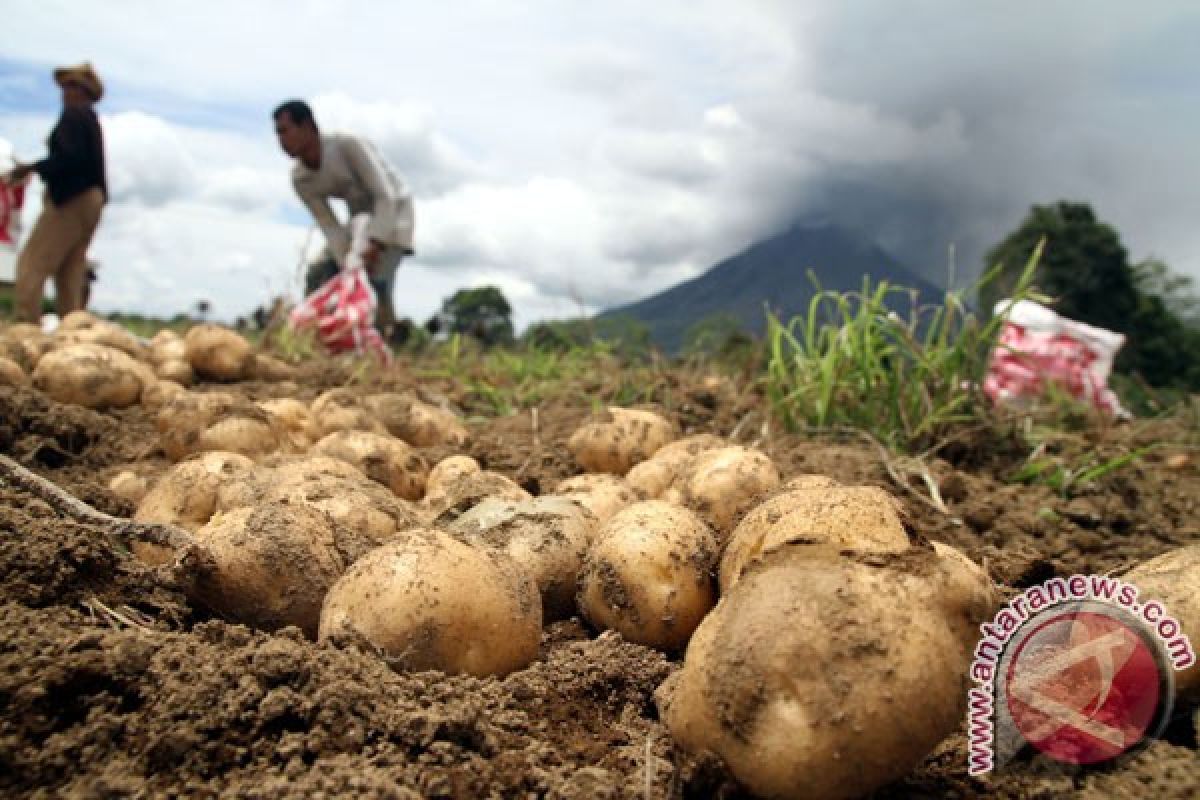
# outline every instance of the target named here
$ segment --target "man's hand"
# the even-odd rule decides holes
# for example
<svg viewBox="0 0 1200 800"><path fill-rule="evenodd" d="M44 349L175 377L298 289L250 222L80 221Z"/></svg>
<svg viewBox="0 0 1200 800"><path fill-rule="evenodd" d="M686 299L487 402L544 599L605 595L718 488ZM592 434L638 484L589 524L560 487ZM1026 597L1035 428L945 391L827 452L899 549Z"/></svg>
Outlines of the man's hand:
<svg viewBox="0 0 1200 800"><path fill-rule="evenodd" d="M375 239L371 239L364 249L361 255L364 267L368 272L372 272L379 259L384 247L382 243Z"/></svg>
<svg viewBox="0 0 1200 800"><path fill-rule="evenodd" d="M26 179L33 171L33 165L27 164L18 164L3 177L4 182L10 185L15 185L20 183Z"/></svg>

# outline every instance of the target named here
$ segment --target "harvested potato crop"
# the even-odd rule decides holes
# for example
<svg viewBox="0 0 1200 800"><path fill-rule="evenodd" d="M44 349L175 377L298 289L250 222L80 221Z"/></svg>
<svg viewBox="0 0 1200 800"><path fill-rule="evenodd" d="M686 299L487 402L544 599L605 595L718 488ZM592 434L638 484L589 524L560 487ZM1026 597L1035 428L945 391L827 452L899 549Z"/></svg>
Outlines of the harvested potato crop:
<svg viewBox="0 0 1200 800"><path fill-rule="evenodd" d="M355 430L334 432L324 437L313 446L312 453L341 459L357 467L370 478L388 487L397 495L407 500L416 501L423 496L428 469L428 465L424 458L407 444L389 435Z"/></svg>
<svg viewBox="0 0 1200 800"><path fill-rule="evenodd" d="M838 487L842 485L834 479L824 475L816 474L800 474L786 480L780 487L781 492L797 490L824 489Z"/></svg>
<svg viewBox="0 0 1200 800"><path fill-rule="evenodd" d="M470 438L466 428L456 415L449 410L418 402L414 402L410 407L408 417L395 433L414 446L427 447L447 445L459 448L465 446Z"/></svg>
<svg viewBox="0 0 1200 800"><path fill-rule="evenodd" d="M560 482L553 494L566 497L579 504L595 516L600 524L607 522L612 516L642 499L622 477L604 473L590 473L572 477Z"/></svg>
<svg viewBox="0 0 1200 800"><path fill-rule="evenodd" d="M731 534L720 563L719 582L722 593L730 589L750 563L772 550L791 542L805 542L829 544L842 549L869 552L903 552L911 543L902 509L897 500L885 491L876 487L833 487L820 489L801 489L778 493L747 513Z"/></svg>
<svg viewBox="0 0 1200 800"><path fill-rule="evenodd" d="M467 472L446 480L434 491L427 493L421 505L435 525L448 524L487 498L495 498L514 501L530 500L530 494L506 476L492 471Z"/></svg>
<svg viewBox="0 0 1200 800"><path fill-rule="evenodd" d="M578 606L586 618L598 628L616 630L628 640L667 651L681 650L702 618L711 610L717 598L712 573L718 554L717 537L700 518L689 510L658 501L648 501L635 504L615 515L597 531L580 576Z"/></svg>
<svg viewBox="0 0 1200 800"><path fill-rule="evenodd" d="M299 452L307 450L316 439L314 422L308 406L292 397L261 401L257 405L276 420L286 433L286 440L293 450Z"/></svg>
<svg viewBox="0 0 1200 800"><path fill-rule="evenodd" d="M41 357L53 347L53 341L37 326L26 323L18 323L7 327L0 331L0 356L10 359L21 367L27 374L33 370Z"/></svg>
<svg viewBox="0 0 1200 800"><path fill-rule="evenodd" d="M85 310L75 310L67 314L60 319L57 330L62 331L68 331L88 329L101 323L101 320L92 313Z"/></svg>
<svg viewBox="0 0 1200 800"><path fill-rule="evenodd" d="M106 320L95 320L95 322L86 326L73 328L64 328L60 325L51 338L56 348L76 344L96 344L116 349L138 360L147 359L149 352L147 346L129 331L122 327Z"/></svg>
<svg viewBox="0 0 1200 800"><path fill-rule="evenodd" d="M124 352L100 345L78 344L51 351L41 358L32 375L33 385L58 402L80 405L92 409L125 408L138 402L143 390L143 366Z"/></svg>
<svg viewBox="0 0 1200 800"><path fill-rule="evenodd" d="M170 361L187 361L186 347L183 337L171 329L164 329L157 332L149 341L149 361L155 365Z"/></svg>
<svg viewBox="0 0 1200 800"><path fill-rule="evenodd" d="M294 380L297 375L297 368L276 357L261 352L255 355L252 367L250 371L254 378L263 381L277 382Z"/></svg>
<svg viewBox="0 0 1200 800"><path fill-rule="evenodd" d="M674 429L668 421L654 412L616 407L609 407L605 418L583 425L570 437L567 446L575 460L586 470L624 475L633 465L650 457L674 438Z"/></svg>
<svg viewBox="0 0 1200 800"><path fill-rule="evenodd" d="M22 367L15 361L6 357L0 356L0 386L24 386L29 382L29 378Z"/></svg>
<svg viewBox="0 0 1200 800"><path fill-rule="evenodd" d="M195 381L195 374L190 364L183 360L169 360L155 364L154 371L157 378L174 382L183 386L191 386Z"/></svg>
<svg viewBox="0 0 1200 800"><path fill-rule="evenodd" d="M173 381L160 379L150 386L143 387L141 403L147 409L158 409L170 402L174 398L186 393L185 387Z"/></svg>
<svg viewBox="0 0 1200 800"><path fill-rule="evenodd" d="M310 412L315 430L313 435L319 439L333 432L355 430L383 434L387 432L383 424L359 396L350 390L338 388L325 391L310 404Z"/></svg>
<svg viewBox="0 0 1200 800"><path fill-rule="evenodd" d="M186 357L196 374L203 379L217 381L238 381L248 377L253 366L254 352L249 342L238 333L215 324L201 324L190 329L184 337Z"/></svg>
<svg viewBox="0 0 1200 800"><path fill-rule="evenodd" d="M147 480L131 470L123 470L111 478L108 483L108 489L118 496L136 505L141 503L148 491Z"/></svg>
<svg viewBox="0 0 1200 800"><path fill-rule="evenodd" d="M427 482L427 493L432 493L438 491L444 486L468 474L481 472L481 466L474 458L464 455L454 455L443 459L431 468Z"/></svg>
<svg viewBox="0 0 1200 800"><path fill-rule="evenodd" d="M938 606L930 603L941 573L932 547L889 558L873 555L869 563L845 557L827 545L791 545L750 568L694 633L681 669L655 693L663 719L676 743L689 752L715 752L743 785L760 798L858 798L906 774L962 723L973 638L964 639ZM895 565L880 562L884 558L896 559Z"/></svg>
<svg viewBox="0 0 1200 800"><path fill-rule="evenodd" d="M318 510L301 503L277 501L217 514L196 533L196 539L211 555L211 564L202 572L190 596L219 613L266 631L294 624L311 637L316 637L320 612L326 593L354 559L368 551L371 546Z"/></svg>
<svg viewBox="0 0 1200 800"><path fill-rule="evenodd" d="M727 443L719 437L709 434L696 434L667 444L654 453L652 457L633 466L625 476L627 482L645 498L650 499L659 497L675 483L684 467L697 455L706 451L725 447Z"/></svg>
<svg viewBox="0 0 1200 800"><path fill-rule="evenodd" d="M695 457L688 465L680 486L685 503L703 516L722 537L727 537L738 517L754 506L761 496L777 487L780 482L779 470L765 453L736 445L703 452Z"/></svg>
<svg viewBox="0 0 1200 800"><path fill-rule="evenodd" d="M471 547L440 531L419 528L401 536L361 557L329 591L320 619L320 639L364 640L385 653L399 667L410 670L436 670L480 676L503 675L527 665L538 655L541 631L541 604L534 580L505 555L491 549Z"/></svg>
<svg viewBox="0 0 1200 800"><path fill-rule="evenodd" d="M234 396L223 393L200 394L188 393L170 399L160 410L156 420L163 450L174 462L196 453L210 451L229 451L255 458L277 451L286 439L286 433L276 419L257 406Z"/></svg>
<svg viewBox="0 0 1200 800"><path fill-rule="evenodd" d="M1139 602L1144 606L1151 599L1160 601L1165 608L1167 614L1178 622L1182 630L1164 638L1173 639L1181 633L1187 636L1194 650L1200 651L1200 545L1191 545L1170 551L1137 565L1124 575L1123 579L1139 589ZM1185 669L1175 673L1175 692L1180 702L1188 704L1200 701L1200 660Z"/></svg>
<svg viewBox="0 0 1200 800"><path fill-rule="evenodd" d="M542 598L543 622L567 618L576 612L575 599L579 575L596 523L595 517L574 502L562 497L544 496L522 501L510 501L497 498L487 498L463 514L448 526L448 530L469 544L493 548L506 553L534 578Z"/></svg>

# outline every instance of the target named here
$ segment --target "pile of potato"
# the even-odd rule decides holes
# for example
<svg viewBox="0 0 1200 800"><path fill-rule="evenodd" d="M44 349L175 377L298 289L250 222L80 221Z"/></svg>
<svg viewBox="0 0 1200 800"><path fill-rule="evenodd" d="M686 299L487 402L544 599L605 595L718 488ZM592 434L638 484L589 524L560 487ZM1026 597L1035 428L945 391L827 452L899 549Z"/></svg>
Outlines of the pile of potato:
<svg viewBox="0 0 1200 800"><path fill-rule="evenodd" d="M253 403L230 391L190 389L201 381L228 382L280 370L229 330L199 325L182 338L164 332L146 344L95 318L70 315L54 337L17 325L0 334L0 381L35 385L58 400L103 408L141 403L156 410L160 445L175 465L159 477L128 469L114 477L110 487L136 504L135 520L186 529L201 551L190 588L193 600L224 616L269 630L292 624L320 641L349 642L375 650L398 668L498 676L526 666L538 657L543 624L579 614L596 629L617 631L627 640L683 656L681 666L656 693L663 721L681 749L715 753L750 791L762 797L856 797L907 773L963 720L968 666L980 626L1000 601L991 579L962 553L916 535L896 500L877 486L842 486L822 475L783 476L767 454L704 433L680 438L670 421L649 410L611 408L576 431L566 445L582 471L539 497L464 454L470 432L454 414L407 393L359 394L346 389L328 390L307 403L290 396ZM1195 599L1171 594L1200 568L1195 554L1145 565L1133 578L1167 597L1190 635L1197 637ZM172 562L175 552L143 541L134 554L151 565ZM431 465L425 454L429 446L460 451ZM1195 670L1180 681L1185 691L1196 691Z"/></svg>

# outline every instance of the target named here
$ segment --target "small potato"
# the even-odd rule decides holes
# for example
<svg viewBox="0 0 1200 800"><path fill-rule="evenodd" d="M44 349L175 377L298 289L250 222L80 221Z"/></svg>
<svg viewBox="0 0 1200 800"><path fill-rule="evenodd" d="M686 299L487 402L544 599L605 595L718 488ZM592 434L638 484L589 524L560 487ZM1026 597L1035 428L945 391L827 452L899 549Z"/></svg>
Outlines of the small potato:
<svg viewBox="0 0 1200 800"><path fill-rule="evenodd" d="M666 419L652 412L609 406L606 418L583 425L570 437L567 446L573 457L585 470L625 475L634 464L649 458L674 438L674 429Z"/></svg>
<svg viewBox="0 0 1200 800"><path fill-rule="evenodd" d="M462 455L455 455L443 459L431 468L427 482L427 493L432 493L438 491L444 486L468 474L481 472L481 466L473 457Z"/></svg>
<svg viewBox="0 0 1200 800"><path fill-rule="evenodd" d="M472 547L433 529L416 529L362 556L329 591L320 619L320 640L364 640L382 651L401 668L414 671L431 670L480 676L503 675L528 665L538 654L541 631L541 606L535 582L508 557L494 550Z"/></svg>
<svg viewBox="0 0 1200 800"><path fill-rule="evenodd" d="M903 552L909 548L911 541L900 504L887 492L876 487L837 487L825 489L795 490L778 493L747 513L730 536L720 563L719 582L722 593L729 591L749 564L771 551L790 542L804 542L829 544L842 549L866 552Z"/></svg>
<svg viewBox="0 0 1200 800"><path fill-rule="evenodd" d="M148 358L149 350L145 344L130 332L119 325L105 320L96 320L93 324L73 329L63 329L61 325L52 338L64 345L83 343L102 345L118 350L137 360L142 360Z"/></svg>
<svg viewBox="0 0 1200 800"><path fill-rule="evenodd" d="M701 620L717 601L712 572L719 553L716 536L700 518L688 510L657 501L647 501L633 505L614 516L598 530L580 576L578 606L586 618L598 628L618 630L627 640L670 652L682 649Z"/></svg>
<svg viewBox="0 0 1200 800"><path fill-rule="evenodd" d="M502 550L534 578L542 597L543 623L566 618L575 613L575 599L580 571L596 525L596 518L577 504L563 497L545 496L523 501L509 501L493 497L487 498L460 516L447 529L467 543Z"/></svg>
<svg viewBox="0 0 1200 800"><path fill-rule="evenodd" d="M279 501L217 514L195 534L198 542L210 552L213 564L202 573L191 594L191 598L226 616L261 629L272 630L295 624L310 637L316 637L322 604L329 589L345 570L349 560L339 547L339 537L347 534L325 514L304 504ZM347 555L355 557L362 552L353 552Z"/></svg>
<svg viewBox="0 0 1200 800"><path fill-rule="evenodd" d="M190 329L184 337L186 356L196 375L204 379L224 382L241 380L248 377L253 366L254 352L249 342L236 332L215 324L201 324Z"/></svg>
<svg viewBox="0 0 1200 800"><path fill-rule="evenodd" d="M414 446L427 447L446 445L458 448L464 447L469 439L469 432L455 414L449 410L418 402L412 404L408 418L397 434Z"/></svg>
<svg viewBox="0 0 1200 800"><path fill-rule="evenodd" d="M599 473L578 475L560 482L553 494L566 497L579 504L595 516L600 524L607 522L614 514L642 500L623 478L610 474Z"/></svg>
<svg viewBox="0 0 1200 800"><path fill-rule="evenodd" d="M314 445L311 452L343 460L359 468L370 478L388 487L397 495L407 500L416 501L422 497L428 472L428 466L424 458L404 442L388 435L355 430L334 432L324 437Z"/></svg>
<svg viewBox="0 0 1200 800"><path fill-rule="evenodd" d="M651 499L660 497L676 483L685 467L699 454L706 451L725 447L726 443L719 437L709 434L696 434L667 444L654 453L652 457L633 466L625 476L628 483L646 498Z"/></svg>
<svg viewBox="0 0 1200 800"><path fill-rule="evenodd" d="M1139 601L1143 605L1151 599L1159 600L1165 608L1166 614L1175 619L1182 628L1181 634L1188 636L1194 652L1200 651L1200 543L1173 550L1139 564L1125 574L1122 578L1139 589ZM1200 658L1185 669L1175 673L1175 689L1178 700L1186 704L1200 701ZM1174 641L1180 634L1177 633L1168 640Z"/></svg>
<svg viewBox="0 0 1200 800"><path fill-rule="evenodd" d="M314 422L308 406L293 398L287 397L262 401L256 404L275 419L286 433L286 441L294 451L301 452L307 450L316 439Z"/></svg>
<svg viewBox="0 0 1200 800"><path fill-rule="evenodd" d="M80 405L92 409L125 408L138 402L143 389L142 366L126 353L105 346L92 344L78 344L51 351L40 359L32 377L34 386L58 402Z"/></svg>
<svg viewBox="0 0 1200 800"><path fill-rule="evenodd" d="M661 716L676 743L688 752L715 752L745 787L759 797L840 799L862 797L909 772L962 723L973 639L962 639L937 606L931 604L930 577L939 573L932 547L900 558L896 567L847 559L827 545L798 546L776 552L747 572L694 633L681 669L655 693Z"/></svg>
<svg viewBox="0 0 1200 800"><path fill-rule="evenodd" d="M142 388L141 404L148 409L159 409L168 403L173 398L182 394L187 390L182 385L168 380L158 380L151 386Z"/></svg>
<svg viewBox="0 0 1200 800"><path fill-rule="evenodd" d="M16 361L5 357L0 357L0 386L9 386L16 387L28 385L29 379L24 370Z"/></svg>
<svg viewBox="0 0 1200 800"><path fill-rule="evenodd" d="M156 366L171 361L187 361L186 347L183 337L171 329L165 329L158 331L149 341L149 361Z"/></svg>
<svg viewBox="0 0 1200 800"><path fill-rule="evenodd" d="M315 430L313 435L319 439L333 432L355 430L383 434L387 433L386 428L373 412L358 395L349 390L340 388L326 391L317 397L309 407Z"/></svg>
<svg viewBox="0 0 1200 800"><path fill-rule="evenodd" d="M223 393L200 394L190 393L172 398L160 411L156 421L163 450L170 459L177 461L196 453L208 451L222 451L237 452L252 458L257 458L278 450L286 438L286 433L275 419L260 408L237 397Z"/></svg>
<svg viewBox="0 0 1200 800"><path fill-rule="evenodd" d="M291 381L297 378L297 368L278 358L263 353L259 353L254 356L251 374L257 380L273 382Z"/></svg>
<svg viewBox="0 0 1200 800"><path fill-rule="evenodd" d="M437 490L426 495L421 505L436 526L448 524L487 498L495 498L513 501L531 500L530 494L504 475L491 471L469 472L443 482Z"/></svg>
<svg viewBox="0 0 1200 800"><path fill-rule="evenodd" d="M41 331L40 327L25 322L5 327L0 334L0 355L11 360L20 366L25 373L31 373L43 355L53 348L53 339Z"/></svg>
<svg viewBox="0 0 1200 800"><path fill-rule="evenodd" d="M136 505L141 503L148 491L147 481L132 470L123 470L111 478L108 483L108 489L118 496Z"/></svg>
<svg viewBox="0 0 1200 800"><path fill-rule="evenodd" d="M195 374L190 364L183 360L167 360L157 364L154 369L156 376L160 379L169 380L184 386L191 386L195 381Z"/></svg>
<svg viewBox="0 0 1200 800"><path fill-rule="evenodd" d="M780 482L779 471L770 459L760 451L739 446L730 446L703 452L694 458L681 482L681 487L685 503L703 516L723 538L727 537L739 517L753 506L761 496L777 487Z"/></svg>

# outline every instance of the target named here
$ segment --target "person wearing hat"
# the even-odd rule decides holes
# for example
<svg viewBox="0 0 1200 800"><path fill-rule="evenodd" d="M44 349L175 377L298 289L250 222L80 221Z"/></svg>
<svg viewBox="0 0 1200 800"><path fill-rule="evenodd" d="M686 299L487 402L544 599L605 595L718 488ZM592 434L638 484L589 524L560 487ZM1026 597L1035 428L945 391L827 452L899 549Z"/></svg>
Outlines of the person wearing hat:
<svg viewBox="0 0 1200 800"><path fill-rule="evenodd" d="M292 181L296 193L313 216L326 240L326 248L322 257L307 268L305 293L309 295L334 276L344 263L352 242L349 226L338 221L329 203L330 197L345 200L351 218L359 214L368 214L367 233L369 244L362 255L369 279L377 297L376 326L387 340L395 336L396 320L392 298L396 271L403 257L413 254L414 213L411 197L395 171L382 157L372 143L360 137L344 133L321 134L308 103L298 100L282 103L273 113L276 133L282 150L295 160L292 172Z"/></svg>
<svg viewBox="0 0 1200 800"><path fill-rule="evenodd" d="M45 185L43 208L18 258L14 291L16 315L19 321L39 323L41 315L41 302L46 280L54 278L58 316L62 318L69 312L83 308L88 265L86 254L107 198L104 150L101 128L93 106L103 95L103 84L91 65L84 64L56 69L53 77L62 90L63 110L48 140L48 157L31 164L18 164L7 176L7 183L18 183L35 171Z"/></svg>

